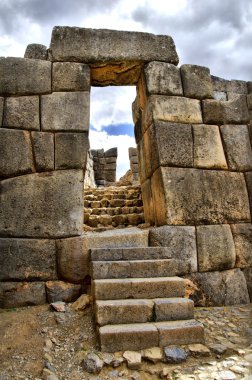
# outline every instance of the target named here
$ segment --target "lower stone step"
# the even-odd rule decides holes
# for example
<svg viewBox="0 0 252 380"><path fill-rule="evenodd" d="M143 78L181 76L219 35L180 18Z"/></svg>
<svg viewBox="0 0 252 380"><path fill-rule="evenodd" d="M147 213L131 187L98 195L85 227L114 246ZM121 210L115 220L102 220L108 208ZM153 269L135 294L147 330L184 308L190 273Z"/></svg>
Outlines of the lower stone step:
<svg viewBox="0 0 252 380"><path fill-rule="evenodd" d="M149 260L119 261L96 261L91 263L91 274L92 278L99 279L131 278L137 278L160 277L175 276L177 273L177 262L172 259L162 259L160 260Z"/></svg>
<svg viewBox="0 0 252 380"><path fill-rule="evenodd" d="M182 297L185 295L185 280L178 277L159 277L155 278L151 278L111 279L92 280L92 293L95 300L104 300L127 299L148 299L159 298Z"/></svg>
<svg viewBox="0 0 252 380"><path fill-rule="evenodd" d="M129 261L138 260L152 260L171 259L171 253L169 247L150 247L146 246L144 247L138 246L133 247L119 248L95 248L91 250L91 261L114 261L131 260Z"/></svg>
<svg viewBox="0 0 252 380"><path fill-rule="evenodd" d="M99 326L102 326L112 324L118 324L141 323L159 321L181 320L192 319L194 314L193 310L194 304L191 300L183 298L164 298L160 299L155 299L151 300L145 299L110 300L101 300L95 302L95 307L96 321Z"/></svg>
<svg viewBox="0 0 252 380"><path fill-rule="evenodd" d="M139 350L156 346L165 347L163 346L177 344L175 345L198 343L204 343L204 330L202 324L194 320L189 320L187 321L174 321L170 322L148 323L125 324L115 325L107 325L99 328L100 348L102 352L113 352L127 350Z"/></svg>

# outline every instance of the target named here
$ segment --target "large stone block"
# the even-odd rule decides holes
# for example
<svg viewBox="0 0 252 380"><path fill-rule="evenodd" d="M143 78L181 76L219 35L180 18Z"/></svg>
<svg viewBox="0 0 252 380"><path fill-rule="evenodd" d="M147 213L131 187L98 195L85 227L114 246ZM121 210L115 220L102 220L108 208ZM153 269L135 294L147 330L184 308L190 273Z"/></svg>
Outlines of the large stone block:
<svg viewBox="0 0 252 380"><path fill-rule="evenodd" d="M206 67L195 65L184 64L180 68L184 92L184 96L189 98L204 99L213 97L213 87L209 69Z"/></svg>
<svg viewBox="0 0 252 380"><path fill-rule="evenodd" d="M47 52L47 48L45 45L32 43L32 44L27 45L26 50L24 56L24 58L35 59L43 60L47 60L48 53Z"/></svg>
<svg viewBox="0 0 252 380"><path fill-rule="evenodd" d="M183 96L183 91L182 84L179 69L174 65L168 63L162 62L153 61L146 65L144 69L144 73L146 90L148 94L172 95Z"/></svg>
<svg viewBox="0 0 252 380"><path fill-rule="evenodd" d="M0 265L1 269L0 276L0 281L15 281L36 280L43 281L57 279L56 260L55 241L53 240L18 239L4 238L0 240Z"/></svg>
<svg viewBox="0 0 252 380"><path fill-rule="evenodd" d="M213 87L214 91L227 92L229 85L229 80L224 79L219 77L213 76L211 76Z"/></svg>
<svg viewBox="0 0 252 380"><path fill-rule="evenodd" d="M209 124L218 124L216 125L225 124L246 124L249 119L247 104L245 95L233 95L231 100L225 101L220 101L208 99L202 101L202 106L204 123Z"/></svg>
<svg viewBox="0 0 252 380"><path fill-rule="evenodd" d="M193 125L194 151L194 167L204 168L208 168L227 169L227 165L225 155L223 150L221 138L218 126L212 125L206 125Z"/></svg>
<svg viewBox="0 0 252 380"><path fill-rule="evenodd" d="M215 271L219 271L234 268L236 259L236 255L234 243L230 227L229 225L209 225L205 226L196 226L197 240L198 262L198 268L199 272Z"/></svg>
<svg viewBox="0 0 252 380"><path fill-rule="evenodd" d="M202 123L202 119L200 101L195 99L191 99L182 97L172 96L155 95L151 95L148 99L146 107L143 114L143 129L145 130L149 127L152 122L157 120L162 121L166 121L178 123L187 123L200 124Z"/></svg>
<svg viewBox="0 0 252 380"><path fill-rule="evenodd" d="M48 95L43 95L41 98L41 122L43 131L88 131L89 127L89 92L55 92Z"/></svg>
<svg viewBox="0 0 252 380"><path fill-rule="evenodd" d="M15 128L31 130L40 130L39 101L39 96L24 96L22 97L10 97L5 100L3 126L11 128Z"/></svg>
<svg viewBox="0 0 252 380"><path fill-rule="evenodd" d="M2 126L3 114L4 102L4 98L2 97L0 97L0 127Z"/></svg>
<svg viewBox="0 0 252 380"><path fill-rule="evenodd" d="M147 223L154 224L155 221L154 216L154 207L152 194L151 189L151 183L150 179L147 179L141 186L142 196L144 208L144 214L145 222Z"/></svg>
<svg viewBox="0 0 252 380"><path fill-rule="evenodd" d="M248 267L243 269L243 273L247 282L247 286L250 298L250 302L252 302L252 267Z"/></svg>
<svg viewBox="0 0 252 380"><path fill-rule="evenodd" d="M172 258L178 262L178 274L184 274L198 271L197 270L197 251L196 244L195 227L189 226L163 226L161 227L151 228L149 235L149 242L150 246L159 246L168 247L168 251L170 252Z"/></svg>
<svg viewBox="0 0 252 380"><path fill-rule="evenodd" d="M247 125L222 125L220 128L222 136L223 142L224 147L229 167L232 170L243 171L252 170L252 151L250 141L249 133Z"/></svg>
<svg viewBox="0 0 252 380"><path fill-rule="evenodd" d="M198 290L191 296L197 306L216 306L231 305L244 304L249 303L249 296L247 287L246 280L243 273L240 269L232 269L227 271L219 272L212 272L198 273L192 274L189 278L195 285Z"/></svg>
<svg viewBox="0 0 252 380"><path fill-rule="evenodd" d="M49 171L54 170L54 135L53 133L41 132L31 132L33 146L33 150L36 169L36 171L40 172L41 171Z"/></svg>
<svg viewBox="0 0 252 380"><path fill-rule="evenodd" d="M250 205L251 213L252 215L252 171L250 172L245 173L246 182L247 186L248 193Z"/></svg>
<svg viewBox="0 0 252 380"><path fill-rule="evenodd" d="M33 170L33 162L32 149L30 135L28 131L6 129L0 128L0 149L1 153L0 158L0 177L4 178L27 173L31 173Z"/></svg>
<svg viewBox="0 0 252 380"><path fill-rule="evenodd" d="M83 229L83 174L82 170L66 170L64 171L48 172L28 175L2 181L1 186L0 219L0 233L2 236L33 237L45 238L50 237L54 238L67 236L80 235Z"/></svg>
<svg viewBox="0 0 252 380"><path fill-rule="evenodd" d="M250 215L248 197L246 186L243 174L231 172L190 169L161 167L155 171L151 179L152 185L152 193L154 198L156 225L173 224L177 225L198 224L214 224L242 222L246 222L250 221Z"/></svg>
<svg viewBox="0 0 252 380"><path fill-rule="evenodd" d="M252 110L252 93L251 93L247 95L247 101L248 109L251 110Z"/></svg>
<svg viewBox="0 0 252 380"><path fill-rule="evenodd" d="M52 91L90 91L90 69L88 65L83 64L79 63L67 62L57 62L53 64L52 77Z"/></svg>
<svg viewBox="0 0 252 380"><path fill-rule="evenodd" d="M40 305L46 303L46 295L45 286L43 282L34 282L30 283L24 282L4 282L0 284L0 308L11 308L29 306Z"/></svg>
<svg viewBox="0 0 252 380"><path fill-rule="evenodd" d="M9 58L0 58L0 95L28 95L43 94L51 92L51 62L43 60L7 57Z"/></svg>
<svg viewBox="0 0 252 380"><path fill-rule="evenodd" d="M84 132L85 133L55 133L55 170L62 169L85 169L86 165L87 157L87 153L89 148L89 144L88 133Z"/></svg>
<svg viewBox="0 0 252 380"><path fill-rule="evenodd" d="M178 58L173 40L170 36L156 36L152 34L137 32L129 32L101 29L91 29L71 27L64 27L56 26L53 30L50 48L51 48L53 61L71 61L91 64L91 72L92 84L105 85L114 85L133 84L137 83L143 63L156 60L176 64L178 63Z"/></svg>
<svg viewBox="0 0 252 380"><path fill-rule="evenodd" d="M65 281L47 281L45 285L46 287L47 299L49 303L58 302L72 302L76 300L79 296L81 292L81 285L74 284L63 282Z"/></svg>
<svg viewBox="0 0 252 380"><path fill-rule="evenodd" d="M236 253L236 267L244 268L247 267L252 267L252 225L249 223L241 223L239 224L235 224L231 225L234 241Z"/></svg>
<svg viewBox="0 0 252 380"><path fill-rule="evenodd" d="M227 92L230 92L238 94L246 94L248 93L247 82L242 80L229 80L227 86Z"/></svg>

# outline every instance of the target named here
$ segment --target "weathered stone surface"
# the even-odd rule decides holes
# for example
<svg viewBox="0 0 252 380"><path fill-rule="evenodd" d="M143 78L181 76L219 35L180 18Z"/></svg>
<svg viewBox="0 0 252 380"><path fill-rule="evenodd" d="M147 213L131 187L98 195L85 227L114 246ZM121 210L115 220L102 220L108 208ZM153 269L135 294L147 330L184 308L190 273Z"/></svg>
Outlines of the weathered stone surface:
<svg viewBox="0 0 252 380"><path fill-rule="evenodd" d="M252 171L245 173L246 182L247 186L247 188L249 199L251 213L252 215Z"/></svg>
<svg viewBox="0 0 252 380"><path fill-rule="evenodd" d="M0 97L0 128L2 125L3 116L4 102L4 98L2 97Z"/></svg>
<svg viewBox="0 0 252 380"><path fill-rule="evenodd" d="M39 111L39 96L23 96L21 97L10 97L6 98L4 110L3 126L11 128L15 128L31 130L40 130Z"/></svg>
<svg viewBox="0 0 252 380"><path fill-rule="evenodd" d="M204 343L204 328L202 324L194 320L187 320L185 321L179 321L157 322L153 324L158 328L159 336L159 346L163 347L171 345L177 345L195 343Z"/></svg>
<svg viewBox="0 0 252 380"><path fill-rule="evenodd" d="M92 84L104 85L115 84L119 85L128 84L135 84L138 80L143 63L156 60L176 64L178 63L178 58L173 40L170 36L156 36L152 34L137 32L130 32L101 29L91 29L71 27L64 27L56 26L53 30L50 48L52 52L53 61L71 61L91 64L91 70Z"/></svg>
<svg viewBox="0 0 252 380"><path fill-rule="evenodd" d="M144 207L144 214L145 222L150 224L153 225L155 220L154 217L154 207L151 189L151 183L150 179L147 179L141 186L142 192L142 196Z"/></svg>
<svg viewBox="0 0 252 380"><path fill-rule="evenodd" d="M51 94L47 95L43 95L41 98L41 122L43 131L88 131L89 127L89 92L80 92L55 92Z"/></svg>
<svg viewBox="0 0 252 380"><path fill-rule="evenodd" d="M247 267L242 270L247 283L247 287L249 294L250 298L250 302L252 302L252 267Z"/></svg>
<svg viewBox="0 0 252 380"><path fill-rule="evenodd" d="M173 297L175 298L158 298L153 300L155 305L155 311L156 321L161 321L180 320L193 319L194 313L193 311L194 305L193 301L185 298L179 298Z"/></svg>
<svg viewBox="0 0 252 380"><path fill-rule="evenodd" d="M0 128L0 149L1 153L0 158L0 177L4 178L27 173L31 173L33 170L33 164L32 149L30 135L28 131L15 130Z"/></svg>
<svg viewBox="0 0 252 380"><path fill-rule="evenodd" d="M89 147L89 141L87 132L81 133L55 133L55 170L64 169L85 169L86 165L87 158L87 154Z"/></svg>
<svg viewBox="0 0 252 380"><path fill-rule="evenodd" d="M229 84L229 80L224 79L216 76L211 76L213 87L214 90L217 91L226 92L228 88Z"/></svg>
<svg viewBox="0 0 252 380"><path fill-rule="evenodd" d="M210 70L206 67L195 65L184 64L180 68L181 75L183 84L184 96L189 98L204 99L213 97L213 88L210 74Z"/></svg>
<svg viewBox="0 0 252 380"><path fill-rule="evenodd" d="M134 246L133 242L132 247L124 248L126 247L118 248L99 248L91 249L91 255L92 261L130 261L139 260L170 259L171 255L168 248L164 247Z"/></svg>
<svg viewBox="0 0 252 380"><path fill-rule="evenodd" d="M81 363L83 367L87 372L92 373L98 373L102 370L104 363L97 354L96 354L92 352L88 353Z"/></svg>
<svg viewBox="0 0 252 380"><path fill-rule="evenodd" d="M142 357L150 362L155 364L155 363L163 361L164 357L163 351L162 348L158 347L152 347L147 349L146 349L141 352L142 353Z"/></svg>
<svg viewBox="0 0 252 380"><path fill-rule="evenodd" d="M188 347L189 351L191 355L197 357L201 357L210 356L210 352L209 348L204 345L200 344L190 344Z"/></svg>
<svg viewBox="0 0 252 380"><path fill-rule="evenodd" d="M35 162L36 171L40 172L41 171L49 171L54 170L54 135L53 133L41 132L32 132L31 134L32 138L34 158Z"/></svg>
<svg viewBox="0 0 252 380"><path fill-rule="evenodd" d="M239 269L232 269L227 271L219 272L215 272L195 273L188 277L195 284L198 289L195 293L191 295L191 296L194 301L196 306L214 306L233 305L238 304L249 303L249 296L246 281L243 272Z"/></svg>
<svg viewBox="0 0 252 380"><path fill-rule="evenodd" d="M173 364L178 364L183 362L187 360L188 354L185 350L179 347L165 347L164 350L165 357L167 362Z"/></svg>
<svg viewBox="0 0 252 380"><path fill-rule="evenodd" d="M123 354L123 356L127 363L128 368L137 370L140 369L141 365L141 353L133 351L125 351Z"/></svg>
<svg viewBox="0 0 252 380"><path fill-rule="evenodd" d="M234 95L231 100L226 101L208 100L203 100L202 103L203 117L204 123L209 124L218 124L216 125L225 124L246 124L249 119L247 104L245 95Z"/></svg>
<svg viewBox="0 0 252 380"><path fill-rule="evenodd" d="M248 109L251 110L252 110L252 93L250 94L248 94L247 97L247 101Z"/></svg>
<svg viewBox="0 0 252 380"><path fill-rule="evenodd" d="M140 300L129 299L127 300L115 300L103 301L105 300L96 301L95 307L96 309L96 319L97 323L101 326L111 324L143 323L146 322L151 321L153 314L153 301L149 300Z"/></svg>
<svg viewBox="0 0 252 380"><path fill-rule="evenodd" d="M193 128L194 150L194 167L205 168L209 168L228 169L227 165L225 155L223 150L222 143L218 126L212 125L206 125L194 125Z"/></svg>
<svg viewBox="0 0 252 380"><path fill-rule="evenodd" d="M24 56L24 58L35 59L43 60L47 60L47 48L45 45L32 43L32 44L27 45L26 50Z"/></svg>
<svg viewBox="0 0 252 380"><path fill-rule="evenodd" d="M1 182L2 189L0 207L0 232L2 236L35 237L39 237L43 238L50 237L61 237L81 234L83 227L83 202L82 198L83 186L83 172L80 170L69 170L67 171L61 171L33 174L5 180Z"/></svg>
<svg viewBox="0 0 252 380"><path fill-rule="evenodd" d="M182 274L189 273L197 271L197 252L196 245L195 228L190 226L161 226L163 227L152 228L150 229L149 238L149 242L151 246L162 246L167 247L168 251L171 255L171 257L178 261L178 274Z"/></svg>
<svg viewBox="0 0 252 380"><path fill-rule="evenodd" d="M152 193L154 197L156 222L158 225L169 224L183 225L188 224L206 224L226 223L245 222L250 221L250 216L247 192L243 174L231 172L203 170L195 169L171 168L160 167L154 174L152 178ZM189 198L188 194L192 195Z"/></svg>
<svg viewBox="0 0 252 380"><path fill-rule="evenodd" d="M146 90L148 94L173 95L183 95L183 91L180 73L179 69L174 65L168 63L162 62L153 61L146 65L144 69Z"/></svg>
<svg viewBox="0 0 252 380"><path fill-rule="evenodd" d="M223 91L214 91L213 94L213 98L216 100L221 101L219 100L226 101L227 101L227 93Z"/></svg>
<svg viewBox="0 0 252 380"><path fill-rule="evenodd" d="M158 333L157 328L152 324L143 323L145 324L136 323L138 324L134 324L110 325L104 326L99 329L101 346L101 351L110 352L115 352L125 350L140 350L145 348L149 348L154 346L158 346Z"/></svg>
<svg viewBox="0 0 252 380"><path fill-rule="evenodd" d="M52 91L90 91L90 70L89 66L84 64L71 62L57 62L53 64L52 77Z"/></svg>
<svg viewBox="0 0 252 380"><path fill-rule="evenodd" d="M246 94L248 93L247 82L242 80L229 80L227 84L227 91L230 92L238 94Z"/></svg>
<svg viewBox="0 0 252 380"><path fill-rule="evenodd" d="M82 294L76 301L72 303L71 308L75 310L75 311L79 311L82 310L82 311L86 309L86 307L90 305L92 301L92 297L90 295L86 294Z"/></svg>
<svg viewBox="0 0 252 380"><path fill-rule="evenodd" d="M59 301L67 302L71 302L76 300L80 294L81 290L81 285L79 285L68 283L61 281L47 281L45 285L46 287L47 299L49 303L51 303Z"/></svg>
<svg viewBox="0 0 252 380"><path fill-rule="evenodd" d="M31 280L36 280L45 281L51 279L57 279L55 243L54 240L17 239L3 238L0 241L0 265L1 269L0 276L0 281Z"/></svg>
<svg viewBox="0 0 252 380"><path fill-rule="evenodd" d="M199 272L216 271L221 270L230 269L234 268L236 259L236 255L234 243L230 227L231 226L223 224L225 225L219 225L197 226L196 228L197 238L198 264Z"/></svg>
<svg viewBox="0 0 252 380"><path fill-rule="evenodd" d="M249 223L244 223L239 224L235 224L231 225L231 228L234 240L235 247L236 253L236 262L235 266L238 267L243 268L252 266L252 225Z"/></svg>
<svg viewBox="0 0 252 380"><path fill-rule="evenodd" d="M15 58L9 57L7 58L1 58L0 63L0 95L26 95L33 94L31 95L50 93L51 91L51 62L40 60L35 59Z"/></svg>
<svg viewBox="0 0 252 380"><path fill-rule="evenodd" d="M252 81L248 81L247 84L248 94L251 94L252 92Z"/></svg>
<svg viewBox="0 0 252 380"><path fill-rule="evenodd" d="M182 97L172 96L152 95L148 98L148 102L144 111L143 118L143 126L144 132L154 120L175 122L176 123L193 123L195 124L202 123L202 119L200 101L195 99L190 99Z"/></svg>
<svg viewBox="0 0 252 380"><path fill-rule="evenodd" d="M220 128L223 140L223 143L227 158L228 164L230 169L233 170L243 171L252 170L252 151L250 142L248 129L247 125L222 125Z"/></svg>
<svg viewBox="0 0 252 380"><path fill-rule="evenodd" d="M189 167L193 167L193 138L191 125L156 121L148 129L144 135L144 148L146 173L149 178L155 170L160 166L168 166Z"/></svg>
<svg viewBox="0 0 252 380"><path fill-rule="evenodd" d="M29 283L25 282L4 282L0 284L0 308L8 308L28 306L38 305L46 303L46 297L45 286L43 282L33 282Z"/></svg>

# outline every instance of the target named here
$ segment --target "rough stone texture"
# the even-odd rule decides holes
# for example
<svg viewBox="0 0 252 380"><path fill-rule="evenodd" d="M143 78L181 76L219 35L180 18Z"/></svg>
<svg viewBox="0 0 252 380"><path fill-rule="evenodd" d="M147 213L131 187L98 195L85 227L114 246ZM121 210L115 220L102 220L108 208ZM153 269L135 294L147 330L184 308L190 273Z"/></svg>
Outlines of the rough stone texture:
<svg viewBox="0 0 252 380"><path fill-rule="evenodd" d="M53 133L41 132L33 132L31 133L33 148L34 158L36 170L37 172L44 171L49 171L54 170L54 137Z"/></svg>
<svg viewBox="0 0 252 380"><path fill-rule="evenodd" d="M88 131L83 133L55 133L55 170L64 169L85 169L86 165L87 158L87 154L89 147Z"/></svg>
<svg viewBox="0 0 252 380"><path fill-rule="evenodd" d="M244 268L243 271L244 276L247 282L247 286L250 298L250 302L252 302L252 267L246 267L248 268Z"/></svg>
<svg viewBox="0 0 252 380"><path fill-rule="evenodd" d="M109 352L113 352L125 350L140 350L145 348L149 348L154 346L158 346L158 332L156 327L152 324L141 324L132 324L112 325L104 326L99 329L100 335L101 351Z"/></svg>
<svg viewBox="0 0 252 380"><path fill-rule="evenodd" d="M205 124L218 124L216 125L225 124L246 124L249 119L247 104L245 95L234 95L231 100L226 101L208 100L203 100L202 103L203 119Z"/></svg>
<svg viewBox="0 0 252 380"><path fill-rule="evenodd" d="M182 97L172 96L152 95L148 98L148 102L144 111L143 118L143 127L145 131L148 128L152 121L156 120L163 121L168 121L178 123L193 123L195 124L202 123L202 119L200 101L195 99L190 99Z"/></svg>
<svg viewBox="0 0 252 380"><path fill-rule="evenodd" d="M128 368L132 369L139 370L141 366L141 358L142 360L141 354L140 352L132 351L125 351L123 354L123 358L126 360Z"/></svg>
<svg viewBox="0 0 252 380"><path fill-rule="evenodd" d="M248 129L247 125L222 125L220 128L223 140L223 143L226 154L229 167L232 170L243 171L252 170L252 151L250 142Z"/></svg>
<svg viewBox="0 0 252 380"><path fill-rule="evenodd" d="M41 98L41 122L43 131L72 131L70 132L79 131L88 131L89 127L89 92L55 92L48 95L43 95Z"/></svg>
<svg viewBox="0 0 252 380"><path fill-rule="evenodd" d="M252 81L248 81L247 84L248 94L251 94L252 92Z"/></svg>
<svg viewBox="0 0 252 380"><path fill-rule="evenodd" d="M47 47L45 45L32 43L32 44L27 45L26 50L24 56L24 58L35 59L43 60L47 60L47 55L48 55L47 51Z"/></svg>
<svg viewBox="0 0 252 380"><path fill-rule="evenodd" d="M54 240L17 239L6 238L0 239L0 265L1 269L0 276L0 281L16 281L21 280L23 281L28 280L32 281L36 280L45 281L51 279L57 279L56 262L55 244Z"/></svg>
<svg viewBox="0 0 252 380"><path fill-rule="evenodd" d="M31 130L40 130L39 111L39 96L24 96L22 97L12 97L6 98L5 102L4 113L3 126L10 128L15 128Z"/></svg>
<svg viewBox="0 0 252 380"><path fill-rule="evenodd" d="M31 173L33 170L33 164L32 149L30 135L28 131L6 129L0 128L0 149L1 153L0 158L0 177L4 178L27 173Z"/></svg>
<svg viewBox="0 0 252 380"><path fill-rule="evenodd" d="M124 248L126 247L118 248L99 248L91 249L91 255L92 261L128 261L153 260L170 259L171 257L170 253L168 248L164 247L160 247L138 246L132 244L132 247Z"/></svg>
<svg viewBox="0 0 252 380"><path fill-rule="evenodd" d="M252 110L252 93L250 94L248 94L247 97L247 101L248 109L251 110Z"/></svg>
<svg viewBox="0 0 252 380"><path fill-rule="evenodd" d="M248 92L247 83L246 81L238 80L229 80L227 84L227 91L232 93L241 94L247 94Z"/></svg>
<svg viewBox="0 0 252 380"><path fill-rule="evenodd" d="M91 64L91 76L93 85L118 85L133 84L137 83L143 63L156 60L176 64L178 63L178 58L173 40L170 36L156 36L152 34L137 32L130 32L101 29L100 30L71 27L61 27L57 26L53 29L50 49L51 47L53 61L72 61Z"/></svg>
<svg viewBox="0 0 252 380"><path fill-rule="evenodd" d="M44 238L49 237L61 237L81 234L83 227L83 202L82 198L83 186L83 172L80 170L69 170L67 171L62 171L32 174L2 181L1 184L2 189L0 207L0 232L1 236L36 237Z"/></svg>
<svg viewBox="0 0 252 380"><path fill-rule="evenodd" d="M213 88L209 69L205 67L201 66L184 64L180 68L181 75L183 84L184 96L189 98L204 99L213 97Z"/></svg>
<svg viewBox="0 0 252 380"><path fill-rule="evenodd" d="M151 182L148 178L141 186L143 202L144 206L144 214L145 222L150 224L153 225L155 221L154 214L154 207L151 189Z"/></svg>
<svg viewBox="0 0 252 380"><path fill-rule="evenodd" d="M2 97L0 97L0 127L2 126L3 114L4 102L4 98Z"/></svg>
<svg viewBox="0 0 252 380"><path fill-rule="evenodd" d="M196 226L197 239L198 261L198 266L199 272L215 271L220 270L230 269L234 268L236 259L236 255L234 243L230 227L229 225L211 225L207 226Z"/></svg>
<svg viewBox="0 0 252 380"><path fill-rule="evenodd" d="M57 62L53 64L52 77L52 91L90 91L90 69L88 65L83 64L79 63L67 62Z"/></svg>
<svg viewBox="0 0 252 380"><path fill-rule="evenodd" d="M155 121L148 129L144 135L144 147L146 175L150 177L155 170L160 166L168 166L191 167L193 166L193 138L191 125L186 124L168 123L169 122Z"/></svg>
<svg viewBox="0 0 252 380"><path fill-rule="evenodd" d="M244 222L250 221L249 205L247 192L243 174L231 172L203 170L197 169L169 168L161 167L154 173L152 180L152 193L154 198L156 223L159 225L168 224L184 225L189 224L210 224Z"/></svg>
<svg viewBox="0 0 252 380"><path fill-rule="evenodd" d="M91 352L87 354L81 363L84 369L85 370L90 373L98 373L102 370L104 363L97 354Z"/></svg>
<svg viewBox="0 0 252 380"><path fill-rule="evenodd" d="M249 296L247 287L246 280L243 273L240 269L232 269L227 271L219 272L215 272L195 273L188 277L196 286L198 290L191 296L194 301L196 306L212 306L233 305L238 304L249 303Z"/></svg>
<svg viewBox="0 0 252 380"><path fill-rule="evenodd" d="M164 226L160 227L152 228L151 227L149 235L149 242L150 246L163 246L168 248L168 252L170 253L172 258L176 259L178 262L178 274L182 274L189 273L197 271L197 252L196 245L195 228L190 226Z"/></svg>
<svg viewBox="0 0 252 380"><path fill-rule="evenodd" d="M186 361L188 357L188 353L183 349L179 347L165 347L164 350L165 357L167 362L173 364L178 364Z"/></svg>
<svg viewBox="0 0 252 380"><path fill-rule="evenodd" d="M213 94L213 98L216 100L221 101L219 100L226 101L227 101L227 93L223 91L214 91Z"/></svg>
<svg viewBox="0 0 252 380"><path fill-rule="evenodd" d="M145 79L145 84L148 94L174 95L183 96L183 91L182 84L179 69L175 66L169 63L153 61L146 65L144 69Z"/></svg>
<svg viewBox="0 0 252 380"><path fill-rule="evenodd" d="M194 152L194 167L205 168L209 168L228 169L227 165L225 155L223 150L222 143L218 126L210 125L206 125L194 125L193 128Z"/></svg>
<svg viewBox="0 0 252 380"><path fill-rule="evenodd" d="M47 300L49 303L58 302L56 301L68 302L72 302L76 300L79 296L81 291L81 285L79 285L68 283L61 281L47 281L45 285L46 286Z"/></svg>
<svg viewBox="0 0 252 380"><path fill-rule="evenodd" d="M193 301L185 298L158 298L153 300L155 304L155 311L156 321L161 321L180 320L193 319L194 315L194 310L193 312L194 305Z"/></svg>
<svg viewBox="0 0 252 380"><path fill-rule="evenodd" d="M252 226L250 223L246 223L242 224L235 224L231 225L231 229L233 234L234 241L236 253L236 262L235 266L240 268L251 267L252 267Z"/></svg>
<svg viewBox="0 0 252 380"><path fill-rule="evenodd" d="M219 77L213 76L211 76L213 87L214 90L216 91L227 92L227 91L229 84L229 80L224 79Z"/></svg>
<svg viewBox="0 0 252 380"><path fill-rule="evenodd" d="M153 348L146 349L142 351L141 350L142 356L143 358L154 364L159 362L163 361L164 357L163 351L162 348L158 347L151 347Z"/></svg>
<svg viewBox="0 0 252 380"><path fill-rule="evenodd" d="M10 57L6 58L0 58L0 95L26 95L33 94L31 95L50 93L51 91L51 62L40 60L35 59L15 58Z"/></svg>
<svg viewBox="0 0 252 380"><path fill-rule="evenodd" d="M252 215L252 170L251 172L247 172L245 175L247 187L249 199L251 213Z"/></svg>
<svg viewBox="0 0 252 380"><path fill-rule="evenodd" d="M163 347L171 345L197 343L204 343L204 328L202 324L194 320L187 320L185 321L176 321L160 322L156 322L155 325L157 327L159 335L159 346Z"/></svg>
<svg viewBox="0 0 252 380"><path fill-rule="evenodd" d="M4 282L0 284L0 308L8 308L39 305L46 303L46 297L45 286L43 282L34 282L30 283L24 282Z"/></svg>

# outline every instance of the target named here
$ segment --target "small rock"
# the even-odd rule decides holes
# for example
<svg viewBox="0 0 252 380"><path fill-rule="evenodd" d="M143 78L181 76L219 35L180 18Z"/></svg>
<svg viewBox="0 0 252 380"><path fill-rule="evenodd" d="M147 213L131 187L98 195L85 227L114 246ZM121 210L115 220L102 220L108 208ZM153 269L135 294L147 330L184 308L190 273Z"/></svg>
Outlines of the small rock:
<svg viewBox="0 0 252 380"><path fill-rule="evenodd" d="M115 378L119 376L119 372L116 370L112 370L114 371L108 372L109 379L110 378Z"/></svg>
<svg viewBox="0 0 252 380"><path fill-rule="evenodd" d="M228 371L222 371L218 372L219 378L221 380L234 380L236 379L236 375L231 371L227 370Z"/></svg>
<svg viewBox="0 0 252 380"><path fill-rule="evenodd" d="M172 380L172 376L169 368L168 367L164 367L159 374L159 377L162 379L168 380Z"/></svg>
<svg viewBox="0 0 252 380"><path fill-rule="evenodd" d="M163 350L159 347L155 347L147 349L146 349L142 351L142 354L143 358L155 364L156 363L163 360L164 355L163 354Z"/></svg>
<svg viewBox="0 0 252 380"><path fill-rule="evenodd" d="M205 345L201 344L190 344L188 347L188 348L190 352L193 356L208 356L210 355L210 351Z"/></svg>
<svg viewBox="0 0 252 380"><path fill-rule="evenodd" d="M56 371L54 367L48 362L45 362L45 368L52 372L53 373L57 372Z"/></svg>
<svg viewBox="0 0 252 380"><path fill-rule="evenodd" d="M57 376L49 370L45 368L44 367L42 374L42 379L45 380L59 380Z"/></svg>
<svg viewBox="0 0 252 380"><path fill-rule="evenodd" d="M248 373L248 369L237 365L232 365L234 366L230 367L231 368L229 369L235 373L240 374L244 374Z"/></svg>
<svg viewBox="0 0 252 380"><path fill-rule="evenodd" d="M252 362L252 354L247 354L249 355L244 356L244 359L249 362Z"/></svg>
<svg viewBox="0 0 252 380"><path fill-rule="evenodd" d="M123 356L125 359L127 363L128 368L132 369L136 369L136 370L140 368L141 364L141 355L139 352L131 351L125 351L123 354Z"/></svg>
<svg viewBox="0 0 252 380"><path fill-rule="evenodd" d="M51 349L53 347L53 343L52 343L51 339L47 338L45 341L45 347L49 349Z"/></svg>
<svg viewBox="0 0 252 380"><path fill-rule="evenodd" d="M50 304L52 308L58 312L64 312L66 311L65 302L59 301L58 302L54 302Z"/></svg>
<svg viewBox="0 0 252 380"><path fill-rule="evenodd" d="M174 364L183 362L187 360L188 355L184 349L177 347L165 347L164 350L165 355L167 363L174 363Z"/></svg>
<svg viewBox="0 0 252 380"><path fill-rule="evenodd" d="M66 320L66 315L64 313L60 313L60 312L56 314L56 312L54 317L57 324L61 324L65 322Z"/></svg>
<svg viewBox="0 0 252 380"><path fill-rule="evenodd" d="M225 353L227 350L227 346L222 344L216 344L218 343L209 345L210 350L216 354L220 355Z"/></svg>
<svg viewBox="0 0 252 380"><path fill-rule="evenodd" d="M47 362L52 363L53 360L51 356L47 353L45 353L44 356L44 358Z"/></svg>
<svg viewBox="0 0 252 380"><path fill-rule="evenodd" d="M92 353L88 353L81 363L83 367L87 372L92 373L99 373L103 367L104 363L103 360L100 359L99 356L94 353L90 352Z"/></svg>
<svg viewBox="0 0 252 380"><path fill-rule="evenodd" d="M92 297L86 294L82 294L70 307L76 311L84 310L88 305L90 305L92 298Z"/></svg>
<svg viewBox="0 0 252 380"><path fill-rule="evenodd" d="M133 373L130 377L131 380L140 380L140 375L137 373Z"/></svg>

